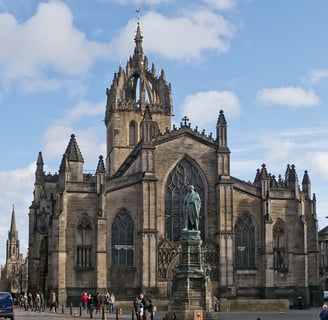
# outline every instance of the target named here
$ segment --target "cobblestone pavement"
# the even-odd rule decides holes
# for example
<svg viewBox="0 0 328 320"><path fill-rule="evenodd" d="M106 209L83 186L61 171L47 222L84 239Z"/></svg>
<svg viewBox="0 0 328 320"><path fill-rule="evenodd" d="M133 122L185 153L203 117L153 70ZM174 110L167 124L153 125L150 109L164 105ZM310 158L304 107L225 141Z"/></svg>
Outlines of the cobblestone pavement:
<svg viewBox="0 0 328 320"><path fill-rule="evenodd" d="M232 312L228 313L218 312L219 319L226 320L258 320L256 319L265 320L312 320L319 319L319 314L322 308L310 308L312 309L300 310L289 310L281 315L279 312ZM73 309L70 315L71 311L68 307L64 311L61 309L56 312L58 313L50 313L50 311L40 312L32 312L30 311L26 312L22 309L18 308L15 311L15 320L33 320L44 319L49 320L72 319L90 319L90 315L84 311L80 317L78 308ZM132 320L132 315L127 313L122 315L118 315L118 320ZM99 320L104 320L101 313L95 314L94 312L91 318ZM116 315L114 314L106 313L106 320L116 320ZM154 318L156 320L161 320L165 314L164 312L158 312Z"/></svg>

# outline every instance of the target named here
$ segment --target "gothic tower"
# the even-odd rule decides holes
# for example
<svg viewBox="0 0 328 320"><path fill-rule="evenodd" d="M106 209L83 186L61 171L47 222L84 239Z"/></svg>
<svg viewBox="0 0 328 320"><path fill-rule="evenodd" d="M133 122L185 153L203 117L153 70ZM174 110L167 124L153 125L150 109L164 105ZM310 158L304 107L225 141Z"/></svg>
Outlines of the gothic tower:
<svg viewBox="0 0 328 320"><path fill-rule="evenodd" d="M107 89L107 99L105 119L105 123L107 130L107 149L106 166L110 177L114 174L129 154L142 138L141 129L141 124L147 105L152 116L154 134L160 131L164 132L166 129L171 127L172 105L171 90L171 86L166 80L163 68L161 71L160 77L156 76L156 71L153 63L151 69L148 68L148 59L143 53L141 29L138 20L135 42L134 55L128 60L125 71L120 65L118 73L114 73L114 78L110 89Z"/></svg>
<svg viewBox="0 0 328 320"><path fill-rule="evenodd" d="M19 285L19 280L18 282L20 270L21 257L20 254L19 245L18 232L16 228L16 223L14 206L13 205L12 213L10 230L8 233L8 237L6 251L6 269L8 284L7 290L9 290L12 292L17 292L20 290Z"/></svg>

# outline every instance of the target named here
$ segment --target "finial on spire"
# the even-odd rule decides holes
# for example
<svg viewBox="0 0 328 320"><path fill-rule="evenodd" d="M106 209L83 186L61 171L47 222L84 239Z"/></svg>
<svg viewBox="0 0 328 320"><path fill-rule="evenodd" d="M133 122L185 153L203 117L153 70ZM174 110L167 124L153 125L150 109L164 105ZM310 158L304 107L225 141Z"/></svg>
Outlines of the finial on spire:
<svg viewBox="0 0 328 320"><path fill-rule="evenodd" d="M139 25L140 21L140 18L141 8L138 8L135 10L137 14L137 22Z"/></svg>

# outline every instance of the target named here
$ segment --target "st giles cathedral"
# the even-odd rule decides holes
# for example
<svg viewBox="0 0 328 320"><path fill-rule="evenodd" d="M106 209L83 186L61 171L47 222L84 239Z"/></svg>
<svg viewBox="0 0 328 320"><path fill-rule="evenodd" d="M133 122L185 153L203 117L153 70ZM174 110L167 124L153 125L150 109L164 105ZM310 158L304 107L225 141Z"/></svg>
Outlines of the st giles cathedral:
<svg viewBox="0 0 328 320"><path fill-rule="evenodd" d="M42 152L37 155L33 199L29 211L29 291L56 292L59 301L79 301L82 292L114 292L117 297L131 297L140 292L163 299L168 298L172 284L173 272L179 262L180 238L183 227L183 202L189 185L193 185L202 201L199 222L205 263L209 267L213 293L220 298L287 298L294 304L301 295L306 304L310 303L311 295L318 290L319 276L317 237L316 198L312 195L309 173L305 171L300 181L294 165L287 165L279 176L272 175L264 163L258 169L254 168L254 176L247 182L231 176L227 119L223 111L218 109L213 122L215 136L190 125L186 116L179 126L171 126L173 111L171 84L167 81L163 67L158 75L153 63L151 67L143 50L143 36L138 22L135 38L134 52L127 62L125 69L120 66L106 92L107 100L104 110L104 120L106 131L106 155L94 155L99 160L94 174L84 172L83 152L78 145L78 137L71 134L57 173L45 173Z"/></svg>

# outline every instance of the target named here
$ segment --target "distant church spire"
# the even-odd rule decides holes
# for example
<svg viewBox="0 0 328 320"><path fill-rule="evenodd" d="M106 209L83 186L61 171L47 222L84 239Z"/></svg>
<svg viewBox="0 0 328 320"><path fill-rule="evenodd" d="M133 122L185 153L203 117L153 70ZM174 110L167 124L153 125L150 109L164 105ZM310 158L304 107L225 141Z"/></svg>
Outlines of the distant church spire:
<svg viewBox="0 0 328 320"><path fill-rule="evenodd" d="M9 239L17 239L18 237L18 233L16 228L16 224L15 213L14 204L13 207L12 212L11 223L10 230L8 234Z"/></svg>

